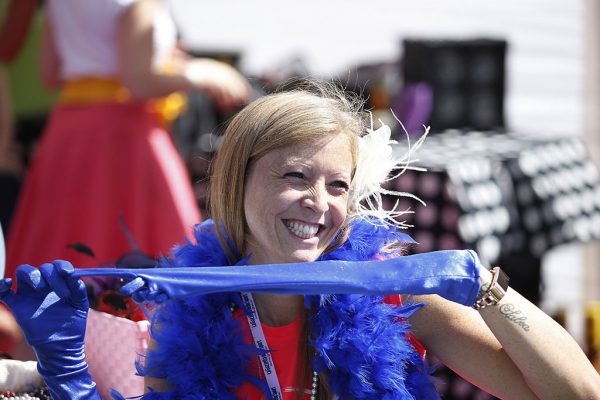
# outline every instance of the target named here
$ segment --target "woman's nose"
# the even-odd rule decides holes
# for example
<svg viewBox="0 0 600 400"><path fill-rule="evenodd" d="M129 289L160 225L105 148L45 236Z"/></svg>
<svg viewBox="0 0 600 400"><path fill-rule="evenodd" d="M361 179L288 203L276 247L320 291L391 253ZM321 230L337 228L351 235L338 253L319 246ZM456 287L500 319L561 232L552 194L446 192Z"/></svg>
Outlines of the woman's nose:
<svg viewBox="0 0 600 400"><path fill-rule="evenodd" d="M317 212L324 212L329 209L328 198L329 194L326 187L323 185L314 185L307 189L306 195L303 201L305 206L312 209Z"/></svg>

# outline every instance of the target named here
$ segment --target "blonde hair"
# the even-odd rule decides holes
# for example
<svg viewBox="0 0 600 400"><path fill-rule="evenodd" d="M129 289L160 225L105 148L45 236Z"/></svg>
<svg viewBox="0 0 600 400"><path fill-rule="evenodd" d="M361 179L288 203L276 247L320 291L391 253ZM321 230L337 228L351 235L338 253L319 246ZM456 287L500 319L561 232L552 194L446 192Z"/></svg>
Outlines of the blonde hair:
<svg viewBox="0 0 600 400"><path fill-rule="evenodd" d="M302 143L309 143L333 134L346 134L350 138L354 168L358 158L358 139L365 130L365 118L362 112L363 102L357 98L349 95L333 84L311 81L302 81L291 89L264 96L252 102L238 113L230 122L225 132L222 143L212 164L212 175L210 184L209 207L219 238L231 261L237 261L241 257L247 230L243 201L247 174L254 161L274 150Z"/></svg>

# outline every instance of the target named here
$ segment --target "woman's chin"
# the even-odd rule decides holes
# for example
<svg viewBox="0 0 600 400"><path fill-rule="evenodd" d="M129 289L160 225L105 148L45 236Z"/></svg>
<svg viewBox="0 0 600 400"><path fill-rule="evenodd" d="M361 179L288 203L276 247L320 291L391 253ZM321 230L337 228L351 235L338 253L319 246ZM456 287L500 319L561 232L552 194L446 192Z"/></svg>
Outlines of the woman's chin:
<svg viewBox="0 0 600 400"><path fill-rule="evenodd" d="M323 251L314 251L300 250L292 253L290 255L288 263L295 262L313 262L317 260L321 255Z"/></svg>

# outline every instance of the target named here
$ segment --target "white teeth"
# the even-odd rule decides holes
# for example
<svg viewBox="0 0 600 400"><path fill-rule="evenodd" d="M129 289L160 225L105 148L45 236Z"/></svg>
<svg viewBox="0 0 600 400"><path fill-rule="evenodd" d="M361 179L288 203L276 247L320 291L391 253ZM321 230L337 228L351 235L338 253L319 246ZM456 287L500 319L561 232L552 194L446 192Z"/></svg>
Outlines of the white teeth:
<svg viewBox="0 0 600 400"><path fill-rule="evenodd" d="M302 238L309 238L315 236L318 231L319 227L318 225L303 224L296 221L285 220L284 223L293 234Z"/></svg>

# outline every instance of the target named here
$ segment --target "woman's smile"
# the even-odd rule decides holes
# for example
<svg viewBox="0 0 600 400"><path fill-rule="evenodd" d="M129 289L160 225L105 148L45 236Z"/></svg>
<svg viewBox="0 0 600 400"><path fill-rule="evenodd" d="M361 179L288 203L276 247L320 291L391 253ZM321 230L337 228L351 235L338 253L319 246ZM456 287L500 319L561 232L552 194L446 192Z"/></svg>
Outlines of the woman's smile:
<svg viewBox="0 0 600 400"><path fill-rule="evenodd" d="M303 239L308 239L316 236L319 230L321 225L317 224L305 223L301 221L288 219L284 219L283 222L293 235Z"/></svg>

